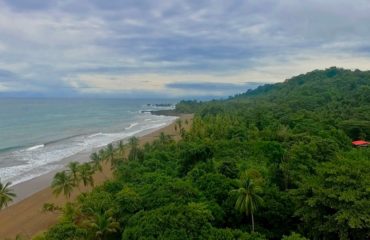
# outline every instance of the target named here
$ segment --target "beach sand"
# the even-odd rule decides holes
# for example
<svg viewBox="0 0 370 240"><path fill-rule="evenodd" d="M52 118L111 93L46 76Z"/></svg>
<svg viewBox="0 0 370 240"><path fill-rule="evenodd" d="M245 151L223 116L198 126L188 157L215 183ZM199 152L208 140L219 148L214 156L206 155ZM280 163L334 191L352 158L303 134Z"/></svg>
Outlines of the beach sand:
<svg viewBox="0 0 370 240"><path fill-rule="evenodd" d="M56 172L53 172L14 186L14 190L18 194L14 204L0 211L0 239L13 238L18 235L21 235L27 237L31 237L45 230L57 222L59 214L53 213L43 213L41 210L44 203L52 203L61 206L68 201L64 196L55 197L52 193L50 186L51 179ZM172 135L175 140L180 140L179 131L175 131L174 122L172 124L140 137L140 144L143 145L158 138L159 134L163 132L168 135ZM96 173L94 177L95 186L102 183L106 180L112 177L112 172L109 165L103 165L103 173ZM78 161L82 162L89 161L89 157L90 153L82 153L66 159L66 161ZM188 119L189 124L182 124L186 128L190 128L193 115L189 114L180 116L183 122ZM80 193L77 189L72 195L70 201L76 198ZM91 190L89 188L81 187L82 192Z"/></svg>

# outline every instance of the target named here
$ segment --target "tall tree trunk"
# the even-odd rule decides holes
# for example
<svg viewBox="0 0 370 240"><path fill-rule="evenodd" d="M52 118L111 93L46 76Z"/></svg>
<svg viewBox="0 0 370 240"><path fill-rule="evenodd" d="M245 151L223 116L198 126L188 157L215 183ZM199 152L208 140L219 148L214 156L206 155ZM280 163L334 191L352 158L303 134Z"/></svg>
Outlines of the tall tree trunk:
<svg viewBox="0 0 370 240"><path fill-rule="evenodd" d="M252 227L252 231L253 233L255 229L254 224L254 220L253 211L251 214Z"/></svg>
<svg viewBox="0 0 370 240"><path fill-rule="evenodd" d="M285 191L288 191L288 175L287 177L285 173L284 176L284 183Z"/></svg>

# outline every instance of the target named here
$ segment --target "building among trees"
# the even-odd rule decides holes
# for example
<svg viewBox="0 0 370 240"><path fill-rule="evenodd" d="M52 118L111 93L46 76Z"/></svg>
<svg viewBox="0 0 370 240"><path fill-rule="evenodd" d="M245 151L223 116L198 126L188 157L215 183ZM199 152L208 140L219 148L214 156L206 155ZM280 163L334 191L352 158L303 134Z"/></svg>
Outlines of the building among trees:
<svg viewBox="0 0 370 240"><path fill-rule="evenodd" d="M360 140L356 140L358 141L353 141L352 144L354 147L368 147L370 143L366 141Z"/></svg>

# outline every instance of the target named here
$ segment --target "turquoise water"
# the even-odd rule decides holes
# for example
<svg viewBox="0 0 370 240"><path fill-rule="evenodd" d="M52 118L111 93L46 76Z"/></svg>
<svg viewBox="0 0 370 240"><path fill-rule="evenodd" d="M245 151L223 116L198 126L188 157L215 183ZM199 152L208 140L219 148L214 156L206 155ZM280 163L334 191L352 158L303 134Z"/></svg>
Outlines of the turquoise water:
<svg viewBox="0 0 370 240"><path fill-rule="evenodd" d="M162 100L133 100L111 99L0 99L0 180L18 183L62 167L61 160L65 158L84 151L90 151L95 148L104 146L111 142L129 137L142 132L159 128L173 121L173 117L155 116L141 111L163 109L147 104L166 103L174 103L174 101Z"/></svg>

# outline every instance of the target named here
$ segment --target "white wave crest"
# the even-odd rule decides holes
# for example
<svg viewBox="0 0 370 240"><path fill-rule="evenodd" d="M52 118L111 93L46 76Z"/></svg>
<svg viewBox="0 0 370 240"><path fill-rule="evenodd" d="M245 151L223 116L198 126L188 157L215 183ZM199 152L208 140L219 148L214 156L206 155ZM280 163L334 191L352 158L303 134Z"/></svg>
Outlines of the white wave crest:
<svg viewBox="0 0 370 240"><path fill-rule="evenodd" d="M45 147L45 145L43 144L39 144L41 145L37 145L27 148L26 151L31 151Z"/></svg>
<svg viewBox="0 0 370 240"><path fill-rule="evenodd" d="M125 130L128 130L138 125L139 123L136 122L129 125L129 127L126 127Z"/></svg>

